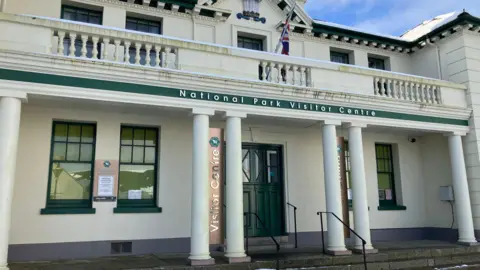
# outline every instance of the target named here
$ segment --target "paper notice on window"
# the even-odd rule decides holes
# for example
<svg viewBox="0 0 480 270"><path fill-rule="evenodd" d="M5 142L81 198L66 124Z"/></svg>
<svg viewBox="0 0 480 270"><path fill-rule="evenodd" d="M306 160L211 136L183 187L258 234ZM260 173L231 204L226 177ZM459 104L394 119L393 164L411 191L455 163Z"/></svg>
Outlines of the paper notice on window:
<svg viewBox="0 0 480 270"><path fill-rule="evenodd" d="M114 196L114 176L110 175L100 175L98 179L98 191L97 195L100 197L105 197Z"/></svg>
<svg viewBox="0 0 480 270"><path fill-rule="evenodd" d="M348 200L352 200L352 189L348 189Z"/></svg>
<svg viewBox="0 0 480 270"><path fill-rule="evenodd" d="M379 192L379 200L385 200L386 198L385 190L381 190L377 191Z"/></svg>
<svg viewBox="0 0 480 270"><path fill-rule="evenodd" d="M390 200L394 199L392 197L392 191L391 189L387 189L386 188L385 193L386 200Z"/></svg>
<svg viewBox="0 0 480 270"><path fill-rule="evenodd" d="M142 190L129 190L128 193L128 199L141 199L142 195Z"/></svg>

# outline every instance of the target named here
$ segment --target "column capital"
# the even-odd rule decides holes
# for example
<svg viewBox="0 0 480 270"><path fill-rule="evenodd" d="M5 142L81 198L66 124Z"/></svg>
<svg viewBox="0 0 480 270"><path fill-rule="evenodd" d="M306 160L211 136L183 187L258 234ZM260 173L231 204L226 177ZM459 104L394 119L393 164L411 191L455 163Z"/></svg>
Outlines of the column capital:
<svg viewBox="0 0 480 270"><path fill-rule="evenodd" d="M466 136L467 132L453 131L451 132L446 133L442 134L446 137L455 136Z"/></svg>
<svg viewBox="0 0 480 270"><path fill-rule="evenodd" d="M347 129L348 128L353 127L366 128L367 126L367 124L366 123L358 122L350 122L346 124Z"/></svg>
<svg viewBox="0 0 480 270"><path fill-rule="evenodd" d="M204 108L193 108L191 114L194 115L204 115L213 116L215 114L215 110L214 109Z"/></svg>
<svg viewBox="0 0 480 270"><path fill-rule="evenodd" d="M6 97L17 98L21 100L23 102L21 103L26 103L28 99L27 93L25 93L25 92L12 89L4 89L0 90L0 98Z"/></svg>
<svg viewBox="0 0 480 270"><path fill-rule="evenodd" d="M242 112L238 111L226 111L225 113L225 117L227 118L232 117L245 118L247 117L247 113Z"/></svg>
<svg viewBox="0 0 480 270"><path fill-rule="evenodd" d="M324 120L323 126L324 125L331 125L340 126L342 122L339 120Z"/></svg>

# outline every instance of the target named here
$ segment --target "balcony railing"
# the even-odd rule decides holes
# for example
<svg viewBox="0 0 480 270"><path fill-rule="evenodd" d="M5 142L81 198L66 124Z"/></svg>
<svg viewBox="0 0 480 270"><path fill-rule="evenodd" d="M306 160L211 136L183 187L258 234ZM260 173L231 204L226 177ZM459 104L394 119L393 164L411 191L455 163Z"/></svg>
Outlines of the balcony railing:
<svg viewBox="0 0 480 270"><path fill-rule="evenodd" d="M0 35L6 37L0 44L0 49L15 51L42 53L59 56L97 61L103 61L161 69L165 68L244 80L272 83L295 87L306 87L312 90L326 90L348 94L355 94L415 103L461 107L467 107L465 89L464 85L433 79L347 65L341 65L325 61L280 55L266 52L253 51L232 47L192 41L169 37L62 20L0 13Z"/></svg>

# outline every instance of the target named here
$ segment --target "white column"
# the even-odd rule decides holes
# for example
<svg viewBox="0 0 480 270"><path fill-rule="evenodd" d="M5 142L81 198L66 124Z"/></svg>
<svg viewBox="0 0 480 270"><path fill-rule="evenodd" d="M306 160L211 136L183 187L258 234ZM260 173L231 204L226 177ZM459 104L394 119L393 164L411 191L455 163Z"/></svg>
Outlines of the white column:
<svg viewBox="0 0 480 270"><path fill-rule="evenodd" d="M202 265L213 264L214 260L210 257L209 246L209 188L208 151L209 129L209 116L213 115L215 111L208 109L193 109L193 135L192 168L192 189L191 222L191 252L189 258L192 265Z"/></svg>
<svg viewBox="0 0 480 270"><path fill-rule="evenodd" d="M359 234L366 242L365 249L370 251L373 250L371 242L369 219L368 204L366 183L365 176L364 153L363 150L362 129L367 125L357 124L350 124L349 129L348 146L349 146L351 170L353 200L354 228L355 232ZM355 251L362 251L362 241L357 237L353 235L355 239L355 245L354 247Z"/></svg>
<svg viewBox="0 0 480 270"><path fill-rule="evenodd" d="M19 98L11 97L1 97L0 102L0 189L0 270L4 270L8 269L7 264L10 226L11 211L13 192L15 172L20 120L21 108L21 101Z"/></svg>
<svg viewBox="0 0 480 270"><path fill-rule="evenodd" d="M343 216L342 212L341 191L339 173L339 169L336 132L336 125L342 124L338 121L325 121L323 128L323 152L324 174L326 201L326 211L334 213L341 219ZM344 232L344 228L341 222L336 219L333 215L327 214L328 245L327 249L329 253L336 255L345 254L347 251L345 247Z"/></svg>
<svg viewBox="0 0 480 270"><path fill-rule="evenodd" d="M469 190L462 144L461 136L458 134L452 134L448 136L452 174L452 179L454 191L455 206L459 237L459 243L476 243L474 232L473 220L471 207Z"/></svg>
<svg viewBox="0 0 480 270"><path fill-rule="evenodd" d="M241 119L246 117L246 113L232 112L226 112L226 131L226 209L227 213L226 230L227 250L225 255L228 259L230 263L243 262L249 262L250 258L246 256L244 246L244 232L243 199L242 162L242 154Z"/></svg>

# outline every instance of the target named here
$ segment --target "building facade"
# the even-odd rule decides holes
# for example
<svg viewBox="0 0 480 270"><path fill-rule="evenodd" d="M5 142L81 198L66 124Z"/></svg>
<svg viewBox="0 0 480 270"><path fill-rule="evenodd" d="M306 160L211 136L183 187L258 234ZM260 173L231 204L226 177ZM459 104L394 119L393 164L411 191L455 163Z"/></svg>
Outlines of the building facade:
<svg viewBox="0 0 480 270"><path fill-rule="evenodd" d="M345 233L343 226L330 214L326 214L326 232L322 235L318 211L337 214L367 241L367 252L375 252L375 242L430 239L475 244L480 233L480 159L477 129L480 112L480 19L465 12L447 14L425 22L400 37L376 35L356 29L312 19L303 9L305 1L281 0L175 0L171 1L149 0L1 0L0 23L0 269L7 269L7 262L97 257L119 254L189 253L192 264L211 264L210 250L223 247L231 263L248 261L244 248L244 237L278 237L294 243L293 205L296 209L298 246L318 246L325 236L329 251L336 256L361 249L361 241ZM274 53L287 13L296 5L290 28L290 56ZM353 240L351 247L344 244L348 237Z"/></svg>

